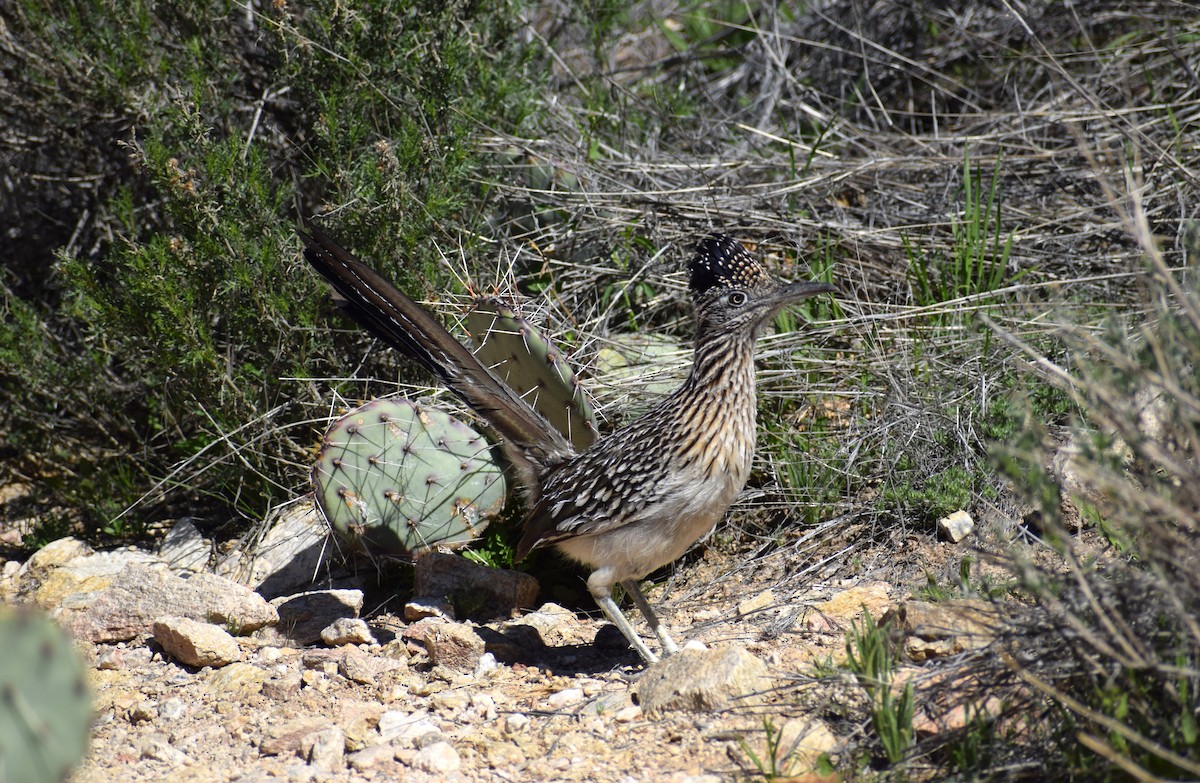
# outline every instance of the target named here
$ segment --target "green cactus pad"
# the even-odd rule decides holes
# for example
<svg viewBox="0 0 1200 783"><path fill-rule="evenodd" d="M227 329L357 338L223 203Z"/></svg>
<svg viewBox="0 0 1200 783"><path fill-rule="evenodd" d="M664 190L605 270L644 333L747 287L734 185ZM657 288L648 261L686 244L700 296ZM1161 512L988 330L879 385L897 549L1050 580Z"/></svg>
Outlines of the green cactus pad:
<svg viewBox="0 0 1200 783"><path fill-rule="evenodd" d="M477 345L476 356L521 396L581 451L593 444L598 432L595 415L586 394L562 353L535 327L516 314L511 308L493 298L484 298L477 301L466 317L466 328Z"/></svg>
<svg viewBox="0 0 1200 783"><path fill-rule="evenodd" d="M492 457L488 443L478 432L443 411L402 399L374 400L336 421L328 431L312 474L317 501L336 533L354 545L371 553L416 554L435 545L454 547L478 538L491 518L503 505L506 490L503 473Z"/></svg>
<svg viewBox="0 0 1200 783"><path fill-rule="evenodd" d="M69 771L83 756L86 750L91 720L91 697L81 662L68 636L49 619L35 612L1 610L0 615L0 715L0 781L20 781L24 783L51 783L64 780Z"/></svg>

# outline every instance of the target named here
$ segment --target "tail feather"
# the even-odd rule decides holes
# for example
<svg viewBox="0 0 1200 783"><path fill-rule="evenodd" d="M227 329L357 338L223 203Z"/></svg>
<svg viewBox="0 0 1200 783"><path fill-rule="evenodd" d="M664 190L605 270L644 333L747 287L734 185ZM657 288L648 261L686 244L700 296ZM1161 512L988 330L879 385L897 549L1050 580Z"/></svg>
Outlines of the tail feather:
<svg viewBox="0 0 1200 783"><path fill-rule="evenodd" d="M310 227L311 235L301 232L307 260L329 282L340 297L339 305L355 321L374 335L424 366L480 415L501 437L500 446L518 473L531 502L535 502L540 476L548 468L574 453L571 445L556 429L481 363L431 315L414 301L319 230Z"/></svg>

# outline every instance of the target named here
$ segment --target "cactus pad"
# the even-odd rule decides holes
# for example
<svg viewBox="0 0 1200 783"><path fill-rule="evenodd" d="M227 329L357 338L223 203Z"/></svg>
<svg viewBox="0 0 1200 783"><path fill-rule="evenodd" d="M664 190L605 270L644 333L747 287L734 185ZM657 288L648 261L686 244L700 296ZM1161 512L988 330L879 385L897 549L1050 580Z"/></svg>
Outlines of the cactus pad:
<svg viewBox="0 0 1200 783"><path fill-rule="evenodd" d="M463 545L481 535L491 516L502 508L506 490L502 469L494 462L487 441L473 429L441 410L400 399L375 400L337 420L327 432L312 475L317 501L336 533L358 547L376 553L414 554L436 545L448 546Z"/></svg>
<svg viewBox="0 0 1200 783"><path fill-rule="evenodd" d="M34 612L0 610L0 693L0 781L20 781L24 783L51 783L64 780L70 768L82 758L86 749L91 719L91 700L82 665L70 639L51 620Z"/></svg>
<svg viewBox="0 0 1200 783"><path fill-rule="evenodd" d="M592 444L598 433L595 414L584 391L562 353L538 329L515 313L511 308L493 298L478 299L466 318L467 329L477 346L476 357L519 394L552 425L571 441L575 448L582 451Z"/></svg>

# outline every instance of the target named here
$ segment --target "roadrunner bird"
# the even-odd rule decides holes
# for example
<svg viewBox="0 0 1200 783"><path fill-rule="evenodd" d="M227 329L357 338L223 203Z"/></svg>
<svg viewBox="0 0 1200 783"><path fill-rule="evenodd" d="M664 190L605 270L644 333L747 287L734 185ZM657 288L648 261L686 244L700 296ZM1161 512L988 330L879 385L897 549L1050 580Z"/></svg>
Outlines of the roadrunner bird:
<svg viewBox="0 0 1200 783"><path fill-rule="evenodd" d="M831 285L815 282L783 283L773 278L739 242L715 233L701 240L689 267L696 328L693 368L684 384L641 417L579 452L535 410L484 366L429 313L317 229L303 235L306 257L344 300L340 304L361 326L429 369L492 427L523 486L529 509L516 554L519 561L534 548L552 545L593 570L586 584L599 607L647 663L657 660L613 600L612 589L619 583L642 612L666 655L679 650L639 589L638 580L678 558L721 519L748 478L756 440L755 343L764 326L780 309L806 298L835 290Z"/></svg>

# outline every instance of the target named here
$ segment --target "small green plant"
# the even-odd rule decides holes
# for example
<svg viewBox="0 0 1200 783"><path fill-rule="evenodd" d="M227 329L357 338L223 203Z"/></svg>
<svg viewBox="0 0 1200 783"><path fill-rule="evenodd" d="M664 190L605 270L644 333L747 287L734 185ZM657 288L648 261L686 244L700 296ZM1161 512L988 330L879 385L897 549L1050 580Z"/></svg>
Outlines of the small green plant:
<svg viewBox="0 0 1200 783"><path fill-rule="evenodd" d="M781 747L782 732L775 727L770 717L763 717L763 726L765 749L763 755L759 755L744 737L738 736L738 743L742 750L749 759L761 777L770 783L788 775L787 753L781 753Z"/></svg>
<svg viewBox="0 0 1200 783"><path fill-rule="evenodd" d="M957 576L952 586L943 585L932 572L926 572L926 584L917 590L916 595L921 599L934 602L968 598L982 598L993 599L1009 593L1014 585L1010 583L997 584L987 575L972 576L973 571L979 573L978 560L967 554L960 561Z"/></svg>
<svg viewBox="0 0 1200 783"><path fill-rule="evenodd" d="M968 297L978 297L997 290L1004 284L1015 282L1023 273L1005 279L1014 236L1011 230L1006 236L1002 227L999 183L1002 158L998 157L988 182L971 166L969 150L964 153L962 215L951 220L952 247L949 254L942 252L919 251L906 234L901 238L908 262L908 275L915 303L924 307Z"/></svg>
<svg viewBox="0 0 1200 783"><path fill-rule="evenodd" d="M871 614L865 610L861 621L855 621L846 641L847 666L867 693L871 703L871 723L887 763L894 766L904 761L912 745L914 737L913 724L914 696L911 682L907 682L897 691L894 682L895 657L885 629L877 625Z"/></svg>

